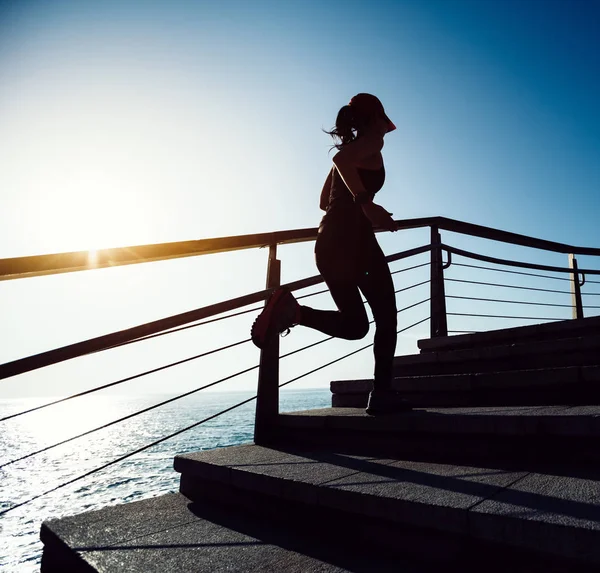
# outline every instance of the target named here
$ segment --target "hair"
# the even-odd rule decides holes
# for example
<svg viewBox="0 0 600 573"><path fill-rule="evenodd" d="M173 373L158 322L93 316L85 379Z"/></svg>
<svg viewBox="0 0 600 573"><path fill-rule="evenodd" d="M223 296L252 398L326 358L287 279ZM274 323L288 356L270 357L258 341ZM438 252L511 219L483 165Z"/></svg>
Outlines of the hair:
<svg viewBox="0 0 600 573"><path fill-rule="evenodd" d="M336 141L333 146L339 150L344 146L353 141L357 138L358 132L364 128L366 124L365 119L358 116L350 105L344 105L339 111L336 118L335 126L329 131L323 130Z"/></svg>

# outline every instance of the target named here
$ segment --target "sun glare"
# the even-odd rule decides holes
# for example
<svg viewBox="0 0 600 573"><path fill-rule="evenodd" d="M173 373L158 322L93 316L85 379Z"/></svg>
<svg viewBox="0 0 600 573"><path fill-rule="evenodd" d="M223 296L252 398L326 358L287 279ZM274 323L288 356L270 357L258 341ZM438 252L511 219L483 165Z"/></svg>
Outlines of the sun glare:
<svg viewBox="0 0 600 573"><path fill-rule="evenodd" d="M98 258L98 253L96 249L92 249L88 251L88 266L93 267L97 266Z"/></svg>
<svg viewBox="0 0 600 573"><path fill-rule="evenodd" d="M24 440L28 440L37 445L44 445L62 441L80 433L97 427L114 417L118 417L119 411L115 410L117 403L112 397L98 396L89 396L75 400L61 403L25 416L19 419L19 431ZM52 397L43 399L32 399L32 403L37 402L47 403L52 401Z"/></svg>
<svg viewBox="0 0 600 573"><path fill-rule="evenodd" d="M87 250L90 264L97 262L97 251L101 249L153 242L152 237L150 206L144 208L146 217L140 217L140 208L136 206L136 200L127 194L116 191L99 191L91 185L83 186L78 194L68 194L64 190L58 195L57 200L52 202L39 220L38 232L43 234L44 251L49 252L58 252ZM88 196L90 205L83 205L81 195Z"/></svg>

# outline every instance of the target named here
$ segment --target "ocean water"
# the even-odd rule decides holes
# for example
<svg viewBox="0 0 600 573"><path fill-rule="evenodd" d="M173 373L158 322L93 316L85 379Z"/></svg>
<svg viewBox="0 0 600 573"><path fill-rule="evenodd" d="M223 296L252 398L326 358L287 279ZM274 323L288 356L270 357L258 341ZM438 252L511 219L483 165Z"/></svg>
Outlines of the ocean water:
<svg viewBox="0 0 600 573"><path fill-rule="evenodd" d="M42 549L39 534L42 521L151 497L178 490L179 474L173 470L173 457L177 454L252 442L256 402L251 402L219 417L18 508L0 517L0 569L4 572L24 572L39 571ZM252 392L225 392L221 393L201 393L172 403L0 469L0 512L105 464L127 453L210 416L253 396ZM91 395L5 421L0 423L0 465L165 400L167 396L133 397ZM331 395L328 389L294 390L281 391L280 411L304 410L331 406ZM48 402L49 398L0 400L0 418Z"/></svg>

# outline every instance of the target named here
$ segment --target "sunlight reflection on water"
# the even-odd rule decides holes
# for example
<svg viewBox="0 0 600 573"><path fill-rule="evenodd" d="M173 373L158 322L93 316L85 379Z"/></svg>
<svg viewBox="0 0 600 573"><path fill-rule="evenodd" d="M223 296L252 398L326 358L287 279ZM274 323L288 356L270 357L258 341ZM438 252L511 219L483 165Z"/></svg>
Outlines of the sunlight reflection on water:
<svg viewBox="0 0 600 573"><path fill-rule="evenodd" d="M134 501L178 490L179 474L172 469L174 454L252 442L255 405L251 402L189 431L43 497L0 518L0 566L3 571L19 572L39 571L42 545L38 538L42 520L90 511L109 505ZM253 396L249 392L229 392L194 396L178 401L0 469L0 511L19 503L94 469L129 452ZM5 463L164 400L164 396L137 398L118 396L87 396L3 422L0 438L0 461ZM299 410L330 406L331 394L327 389L282 392L281 411ZM31 398L0 401L0 417L19 412L52 400Z"/></svg>

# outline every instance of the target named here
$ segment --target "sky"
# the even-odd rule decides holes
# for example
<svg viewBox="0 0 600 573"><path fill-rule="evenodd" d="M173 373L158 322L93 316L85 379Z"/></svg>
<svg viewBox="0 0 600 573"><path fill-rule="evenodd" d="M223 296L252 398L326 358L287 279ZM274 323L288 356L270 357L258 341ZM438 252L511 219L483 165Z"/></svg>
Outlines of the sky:
<svg viewBox="0 0 600 573"><path fill-rule="evenodd" d="M0 2L0 258L317 227L319 192L331 165L331 141L323 131L332 127L338 109L359 91L377 94L398 129L387 136L383 151L388 179L377 200L399 219L438 215L574 245L599 247L600 127L600 2L596 0L539 0L251 1L20 0ZM267 251L261 249L156 263L0 282L0 363L161 318L264 288ZM246 338L254 315L249 315L63 364L0 382L0 398L69 394ZM124 385L120 391L131 393L182 392L258 363L258 351L248 343L224 356L220 354ZM282 368L282 382L369 342L330 342L286 361ZM481 252L564 266L567 256L489 244L446 233L445 241ZM333 379L371 376L372 356L367 350L297 384L324 387ZM279 248L284 282L317 274L311 243ZM426 231L378 235L387 255L428 242ZM415 353L417 339L429 336L427 323L401 334L396 353ZM282 353L320 339L323 335L297 328L282 343ZM428 297L427 286L399 294L399 308ZM399 327L425 318L429 309L423 305L400 314ZM428 278L424 269L398 274L397 289ZM498 328L508 323L472 323L452 316L456 330ZM256 372L224 384L227 389L255 389ZM456 282L446 285L449 294L467 295L473 287ZM327 293L307 300L317 308L333 308ZM570 309L543 309L543 313L568 318ZM571 302L563 293L556 300Z"/></svg>

